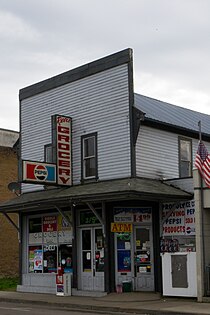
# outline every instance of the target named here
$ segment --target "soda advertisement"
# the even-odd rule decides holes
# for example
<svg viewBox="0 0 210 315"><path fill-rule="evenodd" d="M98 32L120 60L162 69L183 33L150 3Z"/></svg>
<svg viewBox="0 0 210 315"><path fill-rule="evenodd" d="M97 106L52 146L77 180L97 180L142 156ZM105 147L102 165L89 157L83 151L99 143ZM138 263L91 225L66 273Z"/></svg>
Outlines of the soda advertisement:
<svg viewBox="0 0 210 315"><path fill-rule="evenodd" d="M195 204L194 200L190 200L192 201L187 201L178 203L175 205L172 203L164 203L162 206L162 213L163 227L162 234L163 236L182 235L195 235Z"/></svg>

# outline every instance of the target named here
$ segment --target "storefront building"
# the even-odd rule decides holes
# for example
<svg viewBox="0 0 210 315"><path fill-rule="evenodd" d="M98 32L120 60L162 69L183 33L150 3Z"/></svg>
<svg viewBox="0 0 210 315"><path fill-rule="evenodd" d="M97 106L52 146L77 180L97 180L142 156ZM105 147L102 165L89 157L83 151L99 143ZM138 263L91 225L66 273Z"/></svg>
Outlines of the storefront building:
<svg viewBox="0 0 210 315"><path fill-rule="evenodd" d="M133 93L133 74L132 49L127 49L120 52L20 90L20 166L21 196L3 204L0 210L8 213L17 212L20 217L21 261L21 283L18 287L18 291L52 293L56 291L56 274L61 271L66 274L71 274L72 294L86 293L103 294L119 290L158 291L166 295L197 296L196 281L189 282L189 272L195 272L196 257L195 234L195 207L193 199L192 161L194 157L198 134L185 119L189 111ZM192 120L198 118L196 113L191 110ZM175 111L180 117L180 121L176 121ZM170 277L175 271L179 277Z"/></svg>
<svg viewBox="0 0 210 315"><path fill-rule="evenodd" d="M18 142L19 134L18 132L10 130L0 128L0 202L2 202L14 198L14 194L8 189L8 184L13 181L17 181L18 177L18 162L16 147L16 143ZM5 253L0 255L0 277L17 277L19 274L19 251L18 234L17 230L13 227L9 220L8 216L0 213L0 239L1 253ZM19 223L18 222L18 215L16 214L9 215L15 224Z"/></svg>

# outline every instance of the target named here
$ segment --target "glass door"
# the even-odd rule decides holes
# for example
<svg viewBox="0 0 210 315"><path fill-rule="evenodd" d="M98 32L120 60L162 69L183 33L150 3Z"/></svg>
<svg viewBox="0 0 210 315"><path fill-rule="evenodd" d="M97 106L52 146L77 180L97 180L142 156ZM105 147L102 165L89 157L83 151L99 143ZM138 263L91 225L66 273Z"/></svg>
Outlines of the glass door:
<svg viewBox="0 0 210 315"><path fill-rule="evenodd" d="M140 227L136 226L134 232L134 287L135 291L154 291L154 275L153 258L153 254L152 231L150 226Z"/></svg>
<svg viewBox="0 0 210 315"><path fill-rule="evenodd" d="M132 234L130 233L123 232L121 233L115 233L115 238L116 258L115 256L116 262L115 260L116 266L116 285L120 285L125 281L132 281Z"/></svg>
<svg viewBox="0 0 210 315"><path fill-rule="evenodd" d="M80 261L81 259L81 280L80 287L81 290L104 291L104 244L103 239L102 228L90 227L92 228L82 228L80 231L80 237L81 243L80 241L81 251L80 249L81 256Z"/></svg>

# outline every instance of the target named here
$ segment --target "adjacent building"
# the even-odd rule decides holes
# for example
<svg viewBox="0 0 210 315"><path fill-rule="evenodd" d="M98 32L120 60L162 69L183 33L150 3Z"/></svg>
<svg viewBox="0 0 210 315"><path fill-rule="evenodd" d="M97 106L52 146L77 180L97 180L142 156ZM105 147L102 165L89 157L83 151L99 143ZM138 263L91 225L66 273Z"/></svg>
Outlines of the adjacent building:
<svg viewBox="0 0 210 315"><path fill-rule="evenodd" d="M71 276L73 294L101 292L103 294L118 290L151 291L161 292L165 295L186 296L197 296L197 286L196 253L196 228L193 174L193 162L197 148L199 135L198 122L202 121L203 139L210 149L210 139L209 116L134 93L133 86L133 61L131 48L122 51L82 66L20 90L20 147L19 180L21 184L21 196L5 203L1 207L1 211L18 214L20 223L21 259L21 283L18 287L18 291L56 293L56 275L59 269Z"/></svg>
<svg viewBox="0 0 210 315"><path fill-rule="evenodd" d="M15 131L10 130L0 129L0 175L1 173L0 182L0 201L2 202L15 197L15 194L8 190L8 184L18 180L18 166L17 147L16 145L19 137L19 133ZM19 251L18 234L9 220L3 213L0 213L0 244L1 248L0 263L0 277L9 276L19 276ZM9 217L18 225L18 214L10 214Z"/></svg>

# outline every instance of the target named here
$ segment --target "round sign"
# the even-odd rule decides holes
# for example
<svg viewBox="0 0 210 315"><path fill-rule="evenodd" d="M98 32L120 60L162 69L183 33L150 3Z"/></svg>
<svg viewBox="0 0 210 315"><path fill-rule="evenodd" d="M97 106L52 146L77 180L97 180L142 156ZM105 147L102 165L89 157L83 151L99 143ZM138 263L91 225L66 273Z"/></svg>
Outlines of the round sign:
<svg viewBox="0 0 210 315"><path fill-rule="evenodd" d="M34 175L37 180L41 181L45 181L48 175L48 172L46 167L42 165L37 165L34 169Z"/></svg>
<svg viewBox="0 0 210 315"><path fill-rule="evenodd" d="M188 226L186 230L187 234L190 234L191 232L191 227Z"/></svg>

